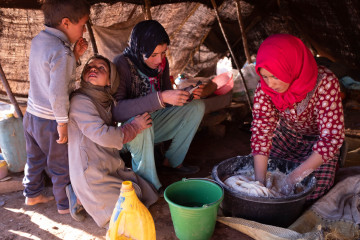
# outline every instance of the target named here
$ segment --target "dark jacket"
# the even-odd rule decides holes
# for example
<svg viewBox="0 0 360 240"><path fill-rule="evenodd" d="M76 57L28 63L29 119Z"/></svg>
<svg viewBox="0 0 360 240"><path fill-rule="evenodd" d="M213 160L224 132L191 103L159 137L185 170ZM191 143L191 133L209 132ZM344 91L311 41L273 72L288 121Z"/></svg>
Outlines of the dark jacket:
<svg viewBox="0 0 360 240"><path fill-rule="evenodd" d="M130 99L131 89L131 83L132 79L131 74L131 70L130 66L125 57L121 54L114 58L114 63L120 75L120 84L117 91L114 96L116 100L117 104L113 109L113 119L118 122L122 122L126 121L132 117L148 112L150 113L157 110L162 108L157 95L157 92L152 92L145 96L133 99ZM160 83L161 91L169 90L173 89L171 83L169 76L169 66L167 61Z"/></svg>

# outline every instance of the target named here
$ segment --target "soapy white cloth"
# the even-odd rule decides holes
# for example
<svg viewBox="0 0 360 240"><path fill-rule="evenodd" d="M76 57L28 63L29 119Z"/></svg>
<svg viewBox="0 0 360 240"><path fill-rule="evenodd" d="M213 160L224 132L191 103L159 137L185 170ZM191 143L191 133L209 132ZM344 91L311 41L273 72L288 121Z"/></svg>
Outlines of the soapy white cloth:
<svg viewBox="0 0 360 240"><path fill-rule="evenodd" d="M285 196L280 193L281 184L285 178L285 174L278 171L274 171L272 172L267 172L266 177L265 185L255 180L254 174L249 173L245 174L241 174L230 177L224 181L225 184L235 191L243 193L250 196L259 197L270 197L277 198Z"/></svg>

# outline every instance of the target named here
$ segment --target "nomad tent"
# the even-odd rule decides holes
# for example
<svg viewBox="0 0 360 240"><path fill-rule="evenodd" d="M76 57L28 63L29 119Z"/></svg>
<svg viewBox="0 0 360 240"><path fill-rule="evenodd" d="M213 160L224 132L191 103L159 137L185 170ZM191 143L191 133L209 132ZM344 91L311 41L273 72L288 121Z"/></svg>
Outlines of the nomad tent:
<svg viewBox="0 0 360 240"><path fill-rule="evenodd" d="M259 0L193 1L167 0L149 0L107 1L89 0L92 6L90 16L98 52L109 57L122 51L125 46L132 27L139 21L150 18L157 20L163 25L169 34L171 41L167 55L170 63L171 74L175 77L180 73L185 73L191 76L209 76L215 73L216 64L218 60L224 56L233 56L234 69L241 67L251 55L256 54L258 47L265 38L274 33L290 33L299 37L317 54L326 58L325 65L329 66L339 77L347 75L359 81L360 43L360 2L356 0L333 1L329 0L273 0L263 1ZM40 9L41 5L35 0L1 0L0 5L0 63L10 88L15 97L20 104L25 104L29 85L28 74L28 61L31 39L43 29L43 16ZM0 101L10 101L5 85L0 85ZM83 62L95 51L91 43L87 52L82 58ZM90 43L89 30L85 35Z"/></svg>
<svg viewBox="0 0 360 240"><path fill-rule="evenodd" d="M360 0L203 0L193 1L171 0L128 0L124 1L110 0L87 0L92 5L88 30L83 36L89 41L89 48L81 59L83 64L95 51L110 58L124 50L133 26L139 21L150 18L158 21L164 26L170 37L171 42L167 54L170 66L170 73L174 78L183 73L189 76L209 78L215 74L218 61L225 56L232 58L233 68L239 69L247 62L252 62L262 41L269 36L276 33L290 33L302 39L317 57L319 63L331 69L339 79L348 76L360 85ZM31 41L44 27L41 6L37 0L0 0L0 102L10 102L17 106L25 107L29 88L28 65ZM105 229L97 229L93 221L88 220L86 224L80 223L70 228L74 222L65 218L53 216L53 209L47 205L39 206L40 211L35 211L31 208L23 208L23 200L20 193L12 194L14 202L0 209L7 220L2 222L5 227L4 234L10 238L22 234L23 238L56 239L63 238L82 239L91 234L105 235ZM249 128L247 123L241 130L237 121L224 138L226 124L217 127L208 135L201 135L194 143L189 159L202 167L202 171L197 177L207 176L211 167L230 154L246 154L249 150L250 133L243 130ZM170 213L165 201L161 201L153 210L153 216L158 225L158 239L174 239L175 235L171 222ZM346 127L355 129L350 133L357 138L351 142L346 131L350 151L346 156L352 156L351 164L359 166L359 110L347 109ZM261 236L249 224L243 234L218 223L213 239L249 239L244 234ZM242 110L249 107L241 102L231 105L233 112L236 120L250 112ZM221 123L228 116L224 114L209 114L208 125ZM296 224L297 230L310 231L304 223L318 224L314 219L302 218ZM165 184L173 183L178 176L164 174ZM218 104L220 96L204 99L211 101L207 106ZM357 185L352 184L350 190L359 192L360 186L359 180ZM349 233L358 232L358 226L344 229ZM327 226L321 229L315 228L316 232L325 231L332 228ZM356 194L338 196L355 196L350 201L358 199ZM82 67L78 67L77 78L79 78ZM359 89L355 95L360 103ZM20 108L16 106L17 114L21 115ZM22 220L17 225L13 218ZM354 206L345 201L345 206ZM277 235L283 233L276 228ZM339 221L332 221L336 227ZM3 202L11 200L7 196ZM232 95L230 91L229 98L230 103ZM70 234L79 234L77 238ZM246 101L250 102L248 93ZM349 222L341 220L344 225ZM337 205L334 209L340 209Z"/></svg>

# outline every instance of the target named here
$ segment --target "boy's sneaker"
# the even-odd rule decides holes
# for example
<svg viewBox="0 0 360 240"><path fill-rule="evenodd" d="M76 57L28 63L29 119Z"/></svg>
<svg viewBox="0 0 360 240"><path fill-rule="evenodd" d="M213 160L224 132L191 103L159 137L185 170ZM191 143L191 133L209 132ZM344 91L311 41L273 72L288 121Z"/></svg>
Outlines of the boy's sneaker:
<svg viewBox="0 0 360 240"><path fill-rule="evenodd" d="M66 189L66 194L68 198L69 202L69 208L71 217L75 220L80 222L84 220L85 218L83 205L77 203L77 198L71 184L70 184L66 186L65 191Z"/></svg>

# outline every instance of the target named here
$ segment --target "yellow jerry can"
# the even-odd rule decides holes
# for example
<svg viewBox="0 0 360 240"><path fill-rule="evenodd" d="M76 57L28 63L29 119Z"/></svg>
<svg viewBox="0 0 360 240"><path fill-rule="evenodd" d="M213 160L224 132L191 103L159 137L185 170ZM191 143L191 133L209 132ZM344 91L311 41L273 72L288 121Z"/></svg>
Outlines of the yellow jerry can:
<svg viewBox="0 0 360 240"><path fill-rule="evenodd" d="M136 194L131 181L124 181L122 184L121 192L113 212L109 225L109 229L107 233L106 239L109 240L155 240L156 236L155 227L153 219L149 211L138 198Z"/></svg>

